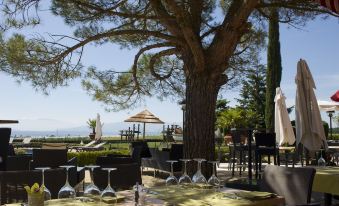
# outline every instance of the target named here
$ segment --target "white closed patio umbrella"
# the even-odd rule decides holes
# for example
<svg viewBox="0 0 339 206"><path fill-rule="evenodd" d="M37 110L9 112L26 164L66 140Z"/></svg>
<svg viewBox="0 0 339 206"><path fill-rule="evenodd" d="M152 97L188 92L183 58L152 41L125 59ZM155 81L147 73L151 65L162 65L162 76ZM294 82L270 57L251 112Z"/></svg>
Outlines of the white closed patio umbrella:
<svg viewBox="0 0 339 206"><path fill-rule="evenodd" d="M307 149L311 151L315 151L319 150L323 147L327 150L327 146L325 134L317 100L314 91L316 88L313 78L306 61L301 59L298 63L297 70L297 74L295 80L297 86L296 97L295 111L296 125L296 138L297 144L302 143Z"/></svg>
<svg viewBox="0 0 339 206"><path fill-rule="evenodd" d="M332 111L339 111L339 102L329 101L318 101L318 103L320 110L327 111L325 112Z"/></svg>
<svg viewBox="0 0 339 206"><path fill-rule="evenodd" d="M285 101L286 98L282 92L281 88L277 86L276 90L275 103L275 130L277 141L279 144L279 146L286 143L290 145L292 145L295 141L295 137L292 126L287 109Z"/></svg>
<svg viewBox="0 0 339 206"><path fill-rule="evenodd" d="M95 133L96 131L95 136L95 140L98 141L101 139L102 135L102 128L103 124L101 123L100 116L101 115L97 114L96 122Z"/></svg>

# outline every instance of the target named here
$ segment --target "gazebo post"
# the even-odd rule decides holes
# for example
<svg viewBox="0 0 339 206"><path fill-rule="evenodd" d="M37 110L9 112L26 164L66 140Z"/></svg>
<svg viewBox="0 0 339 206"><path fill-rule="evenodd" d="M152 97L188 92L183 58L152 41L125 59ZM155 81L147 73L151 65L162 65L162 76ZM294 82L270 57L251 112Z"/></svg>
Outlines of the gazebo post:
<svg viewBox="0 0 339 206"><path fill-rule="evenodd" d="M144 123L143 128L143 140L145 140L145 127L146 123L144 121L143 125Z"/></svg>

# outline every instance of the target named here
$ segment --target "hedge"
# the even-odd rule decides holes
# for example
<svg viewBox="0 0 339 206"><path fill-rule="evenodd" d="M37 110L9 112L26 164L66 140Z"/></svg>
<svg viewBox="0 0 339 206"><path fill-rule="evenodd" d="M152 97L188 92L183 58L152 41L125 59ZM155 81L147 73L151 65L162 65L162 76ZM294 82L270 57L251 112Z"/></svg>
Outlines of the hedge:
<svg viewBox="0 0 339 206"><path fill-rule="evenodd" d="M96 164L96 160L98 156L104 156L108 154L113 154L126 155L130 154L128 149L121 149L119 150L113 150L97 151L79 152L69 152L67 156L68 156L68 159L70 159L74 157L77 157L77 165L80 166L90 165L94 165Z"/></svg>

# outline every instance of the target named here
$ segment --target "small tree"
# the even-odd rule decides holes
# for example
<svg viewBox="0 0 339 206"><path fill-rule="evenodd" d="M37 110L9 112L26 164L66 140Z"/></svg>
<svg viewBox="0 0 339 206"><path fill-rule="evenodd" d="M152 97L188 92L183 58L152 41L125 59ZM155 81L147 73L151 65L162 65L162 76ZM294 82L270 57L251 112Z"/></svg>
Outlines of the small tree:
<svg viewBox="0 0 339 206"><path fill-rule="evenodd" d="M266 93L265 77L266 73L264 65L258 65L257 68L253 69L246 74L246 78L242 82L242 87L240 91L240 98L238 99L239 107L245 110L247 119L251 120L247 126L257 128L265 128L265 91Z"/></svg>

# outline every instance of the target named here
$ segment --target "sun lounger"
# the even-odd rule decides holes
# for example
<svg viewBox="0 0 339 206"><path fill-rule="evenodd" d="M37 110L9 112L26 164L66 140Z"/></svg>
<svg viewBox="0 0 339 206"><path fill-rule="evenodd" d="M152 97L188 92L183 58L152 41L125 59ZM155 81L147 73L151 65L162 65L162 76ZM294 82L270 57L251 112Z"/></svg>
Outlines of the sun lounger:
<svg viewBox="0 0 339 206"><path fill-rule="evenodd" d="M56 149L54 150L59 149L63 149L61 150L67 149L67 144L63 143L43 143L42 145L42 149Z"/></svg>
<svg viewBox="0 0 339 206"><path fill-rule="evenodd" d="M25 138L24 138L22 142L18 143L17 142L14 146L18 148L19 147L24 147L30 144L30 143L32 139L32 137L27 137Z"/></svg>
<svg viewBox="0 0 339 206"><path fill-rule="evenodd" d="M102 143L96 145L92 147L85 147L80 150L82 151L99 151L104 149L103 145L107 143L106 142L102 142Z"/></svg>
<svg viewBox="0 0 339 206"><path fill-rule="evenodd" d="M75 146L69 147L69 151L74 151L72 150L76 151L80 151L84 149L85 148L91 147L92 145L96 143L96 140L94 140L88 143L88 144L81 146Z"/></svg>

